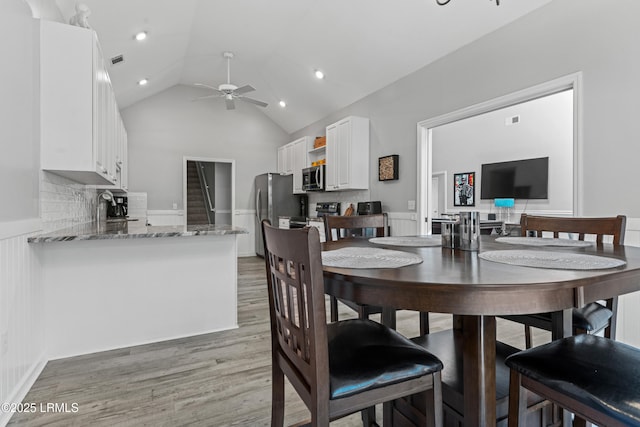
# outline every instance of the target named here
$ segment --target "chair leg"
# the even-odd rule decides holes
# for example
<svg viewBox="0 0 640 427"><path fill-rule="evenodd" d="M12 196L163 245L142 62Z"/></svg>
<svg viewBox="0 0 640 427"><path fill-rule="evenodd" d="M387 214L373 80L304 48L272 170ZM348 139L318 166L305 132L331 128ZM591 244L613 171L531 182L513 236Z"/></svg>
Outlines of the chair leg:
<svg viewBox="0 0 640 427"><path fill-rule="evenodd" d="M438 371L432 375L433 381L433 388L427 394L431 397L430 401L427 405L427 408L432 405L431 411L427 415L427 427L443 427L443 405L442 394L441 371Z"/></svg>
<svg viewBox="0 0 640 427"><path fill-rule="evenodd" d="M424 335L429 334L429 319L428 312L420 312L419 314L419 318L420 336Z"/></svg>
<svg viewBox="0 0 640 427"><path fill-rule="evenodd" d="M525 331L525 347L526 349L530 349L532 346L532 341L531 328L529 325L525 325L524 327Z"/></svg>
<svg viewBox="0 0 640 427"><path fill-rule="evenodd" d="M521 385L521 375L517 372L512 370L510 373L509 396L508 427L518 427L526 425L526 402L525 389Z"/></svg>
<svg viewBox="0 0 640 427"><path fill-rule="evenodd" d="M338 302L336 297L332 296L330 296L330 314L331 322L334 322L338 321Z"/></svg>
<svg viewBox="0 0 640 427"><path fill-rule="evenodd" d="M609 325L605 328L604 335L607 338L615 340L616 334L617 319L618 297L606 300L606 306L613 312L613 316L609 319Z"/></svg>
<svg viewBox="0 0 640 427"><path fill-rule="evenodd" d="M277 364L276 360L272 360L272 408L271 427L282 427L284 424L285 397L284 390L285 392L284 374Z"/></svg>
<svg viewBox="0 0 640 427"><path fill-rule="evenodd" d="M377 426L376 421L376 419L375 406L372 406L361 411L361 412L363 427L372 427Z"/></svg>

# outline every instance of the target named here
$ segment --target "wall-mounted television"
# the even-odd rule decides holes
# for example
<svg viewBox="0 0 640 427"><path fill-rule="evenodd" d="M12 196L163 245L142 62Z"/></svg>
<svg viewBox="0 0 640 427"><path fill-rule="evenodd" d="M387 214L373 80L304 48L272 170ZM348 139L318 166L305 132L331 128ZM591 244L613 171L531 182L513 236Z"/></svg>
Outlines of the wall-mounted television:
<svg viewBox="0 0 640 427"><path fill-rule="evenodd" d="M481 170L481 199L509 198L518 199L548 199L548 157L537 158L495 163L483 164Z"/></svg>

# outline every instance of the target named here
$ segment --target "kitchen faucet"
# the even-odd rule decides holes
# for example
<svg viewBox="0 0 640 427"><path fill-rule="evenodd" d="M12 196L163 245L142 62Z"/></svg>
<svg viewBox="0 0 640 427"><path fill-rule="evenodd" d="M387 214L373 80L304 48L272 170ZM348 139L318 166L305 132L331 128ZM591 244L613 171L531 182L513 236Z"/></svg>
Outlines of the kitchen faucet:
<svg viewBox="0 0 640 427"><path fill-rule="evenodd" d="M116 206L115 198L112 192L108 190L104 190L103 192L98 195L98 199L96 217L96 221L100 224L106 224L107 216L107 202L111 202L112 206Z"/></svg>

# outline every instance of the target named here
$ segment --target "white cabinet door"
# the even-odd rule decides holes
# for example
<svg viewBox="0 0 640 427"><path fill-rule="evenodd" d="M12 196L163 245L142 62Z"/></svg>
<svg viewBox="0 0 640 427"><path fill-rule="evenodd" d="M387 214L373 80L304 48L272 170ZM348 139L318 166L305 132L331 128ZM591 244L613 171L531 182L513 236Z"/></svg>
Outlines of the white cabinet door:
<svg viewBox="0 0 640 427"><path fill-rule="evenodd" d="M278 148L277 153L277 171L279 174L283 174L286 172L285 159L285 146L283 146Z"/></svg>
<svg viewBox="0 0 640 427"><path fill-rule="evenodd" d="M351 121L345 120L338 123L337 128L337 132L336 155L337 159L336 178L338 189L345 189L350 188L351 178L352 147L351 128Z"/></svg>
<svg viewBox="0 0 640 427"><path fill-rule="evenodd" d="M348 117L327 127L327 148L326 187L327 191L358 189L368 189L369 185L369 119L357 117Z"/></svg>
<svg viewBox="0 0 640 427"><path fill-rule="evenodd" d="M325 189L328 191L333 191L338 189L337 180L338 157L337 152L338 137L337 124L333 124L326 128L326 146Z"/></svg>
<svg viewBox="0 0 640 427"><path fill-rule="evenodd" d="M293 173L294 155L294 148L293 144L290 143L285 146L285 174L290 175Z"/></svg>
<svg viewBox="0 0 640 427"><path fill-rule="evenodd" d="M293 165L292 169L293 177L293 193L298 194L306 192L302 188L302 169L309 167L309 156L308 154L313 145L311 137L304 137L291 143L293 146Z"/></svg>
<svg viewBox="0 0 640 427"><path fill-rule="evenodd" d="M116 152L118 128L122 124L103 57L94 30L43 20L40 24L40 109L41 117L40 152L42 169L50 171L84 184L117 186Z"/></svg>
<svg viewBox="0 0 640 427"><path fill-rule="evenodd" d="M292 174L293 168L293 147L291 144L287 144L278 148L278 156L277 173L288 175Z"/></svg>

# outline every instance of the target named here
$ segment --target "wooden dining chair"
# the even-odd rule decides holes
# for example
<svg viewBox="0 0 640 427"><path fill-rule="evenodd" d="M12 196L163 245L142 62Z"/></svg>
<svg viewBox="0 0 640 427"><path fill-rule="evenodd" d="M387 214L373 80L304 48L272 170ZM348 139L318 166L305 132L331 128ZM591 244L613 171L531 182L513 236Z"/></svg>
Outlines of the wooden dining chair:
<svg viewBox="0 0 640 427"><path fill-rule="evenodd" d="M585 236L594 236L596 244L603 244L605 236L610 236L611 242L615 245L623 245L626 223L626 217L622 215L613 217L588 218L535 216L522 214L520 222L522 236L543 237L543 232L552 233L553 237L557 238L566 234L577 235L578 240L585 240ZM604 305L594 302L573 310L573 325L575 334L586 333L592 334L603 330L606 337L614 339L615 335L618 298L607 299ZM531 348L532 344L531 335L531 326L553 332L553 316L550 312L541 314L508 316L500 316L525 325L525 342L526 348Z"/></svg>
<svg viewBox="0 0 640 427"><path fill-rule="evenodd" d="M575 414L573 425L585 425L587 421L606 427L640 426L640 349L602 337L584 334L553 341L548 344L522 351L508 357L505 362L511 368L509 394L509 427L525 426L526 412L523 399L525 390L529 390Z"/></svg>
<svg viewBox="0 0 640 427"><path fill-rule="evenodd" d="M349 216L325 216L324 219L326 241L333 241L348 238L359 238L382 237L388 236L388 221L386 212L380 214ZM362 304L330 296L330 304L331 322L338 321L338 301L347 306L358 313L358 318L363 319L367 319L372 314L377 314L383 312L381 307Z"/></svg>
<svg viewBox="0 0 640 427"><path fill-rule="evenodd" d="M442 426L441 361L426 350L384 325L365 319L352 319L327 324L319 231L314 227L290 230L272 227L266 219L262 225L269 300L272 346L272 426L282 426L284 419L284 377L288 379L310 411L312 426L328 426L329 421L370 408L377 404L413 394L426 392L427 407L431 408L428 425Z"/></svg>

